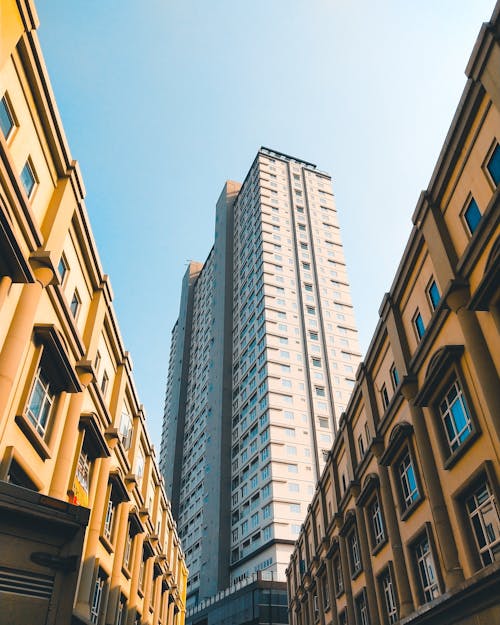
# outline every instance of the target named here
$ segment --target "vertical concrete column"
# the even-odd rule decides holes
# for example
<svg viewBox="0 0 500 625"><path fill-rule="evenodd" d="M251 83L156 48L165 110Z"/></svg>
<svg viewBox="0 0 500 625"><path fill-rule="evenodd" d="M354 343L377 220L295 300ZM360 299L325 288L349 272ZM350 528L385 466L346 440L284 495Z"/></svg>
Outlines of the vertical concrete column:
<svg viewBox="0 0 500 625"><path fill-rule="evenodd" d="M309 623L315 623L314 612L314 604L313 606L314 598L313 600L314 594L309 586L309 588L307 591L307 608Z"/></svg>
<svg viewBox="0 0 500 625"><path fill-rule="evenodd" d="M457 316L464 339L465 347L471 358L472 364L477 376L480 387L486 403L491 421L499 438L500 436L500 382L494 363L475 313L466 308L469 298L469 288L464 286L451 290L447 297L447 303Z"/></svg>
<svg viewBox="0 0 500 625"><path fill-rule="evenodd" d="M417 391L417 385L411 383L403 384L402 392L408 403L421 465L421 477L425 483L435 530L437 546L440 552L444 569L442 573L447 591L464 580L463 572L459 560L458 553L451 526L432 448L423 412L420 408L414 405L413 401Z"/></svg>
<svg viewBox="0 0 500 625"><path fill-rule="evenodd" d="M0 422L6 417L5 413L13 386L20 364L23 353L30 339L37 309L44 289L53 279L54 271L50 265L36 264L34 271L36 282L24 285L14 314L0 353Z"/></svg>
<svg viewBox="0 0 500 625"><path fill-rule="evenodd" d="M118 512L116 526L115 550L110 580L110 589L106 618L106 625L114 625L118 603L120 599L120 588L119 584L121 577L121 572L127 532L129 520L130 502L122 502L118 507Z"/></svg>
<svg viewBox="0 0 500 625"><path fill-rule="evenodd" d="M325 598L323 595L323 585L321 582L322 576L317 578L316 585L318 601L318 606L320 617L320 624L325 625L325 616L324 612ZM326 573L326 566L323 574L324 576Z"/></svg>
<svg viewBox="0 0 500 625"><path fill-rule="evenodd" d="M339 542L341 562L344 585L344 590L346 597L347 607L348 623L355 623L355 616L352 592L350 570L347 551L347 547L345 537L339 535Z"/></svg>
<svg viewBox="0 0 500 625"><path fill-rule="evenodd" d="M355 508L357 530L360 545L360 549L366 585L368 605L370 617L370 622L374 625L379 625L379 613L371 561L371 557L366 529L364 513L362 508L357 504Z"/></svg>
<svg viewBox="0 0 500 625"><path fill-rule="evenodd" d="M60 442L49 492L50 496L60 499L66 499L68 487L74 460L76 447L78 439L77 435L79 421L86 388L93 378L92 368L89 362L82 366L77 366L77 371L80 382L83 388L82 392L72 394L64 423L64 427Z"/></svg>
<svg viewBox="0 0 500 625"><path fill-rule="evenodd" d="M154 558L150 557L145 561L144 572L144 580L143 589L144 593L143 604L143 619L145 619L148 613L151 602L151 591L153 580L152 578L153 574L153 570Z"/></svg>
<svg viewBox="0 0 500 625"><path fill-rule="evenodd" d="M100 464L95 497L90 521L87 532L87 540L77 595L77 600L75 608L76 613L86 619L90 619L90 608L89 603L92 590L92 582L94 575L95 559L105 507L107 503L107 489L110 465L111 458L105 458L100 460Z"/></svg>
<svg viewBox="0 0 500 625"><path fill-rule="evenodd" d="M389 475L386 467L378 464L378 472L380 483L380 492L388 536L393 555L393 563L399 596L400 612L400 618L404 618L414 611L414 604L412 596L407 572L408 568L405 560L399 527L397 519L395 503L392 494Z"/></svg>
<svg viewBox="0 0 500 625"><path fill-rule="evenodd" d="M153 625L157 625L160 618L161 611L162 595L161 590L162 576L158 575L153 579L154 589L154 593L153 616Z"/></svg>
<svg viewBox="0 0 500 625"><path fill-rule="evenodd" d="M174 611L175 601L173 601L168 603L167 620L167 625L174 625ZM172 592L173 591L169 591L169 596L171 596Z"/></svg>
<svg viewBox="0 0 500 625"><path fill-rule="evenodd" d="M146 533L142 532L135 535L134 544L134 551L133 564L131 574L131 580L129 600L129 605L133 609L129 615L129 625L133 625L133 617L137 608L138 600L139 574L141 563L143 556L143 545Z"/></svg>
<svg viewBox="0 0 500 625"><path fill-rule="evenodd" d="M326 570L328 582L329 594L329 600L332 617L332 625L338 625L338 615L336 607L336 598L334 578L332 559L327 558L326 563Z"/></svg>

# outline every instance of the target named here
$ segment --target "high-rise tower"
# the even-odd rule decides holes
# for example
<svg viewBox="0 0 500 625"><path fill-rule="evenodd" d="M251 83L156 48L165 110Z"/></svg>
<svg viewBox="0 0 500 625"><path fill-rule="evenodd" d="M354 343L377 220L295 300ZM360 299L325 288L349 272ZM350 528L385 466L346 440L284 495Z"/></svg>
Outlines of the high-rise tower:
<svg viewBox="0 0 500 625"><path fill-rule="evenodd" d="M338 420L348 401L360 358L358 340L330 176L313 164L261 147L243 184L227 182L216 206L215 244L204 264L190 263L184 278L179 318L173 330L162 442L161 463L190 571L188 605L211 595L255 571L268 570L282 578L294 543L334 436Z"/></svg>

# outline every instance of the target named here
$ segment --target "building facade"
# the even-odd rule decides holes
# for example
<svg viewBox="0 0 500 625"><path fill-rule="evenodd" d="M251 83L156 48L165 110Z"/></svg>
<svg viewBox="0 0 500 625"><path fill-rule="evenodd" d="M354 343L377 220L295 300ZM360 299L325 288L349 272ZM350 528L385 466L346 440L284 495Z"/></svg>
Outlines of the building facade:
<svg viewBox="0 0 500 625"><path fill-rule="evenodd" d="M84 203L85 192L80 171L69 150L38 41L36 8L31 0L2 0L0 7L0 554L0 588L1 622L14 624L183 625L187 571L179 540L134 383L130 356L124 348L112 303L111 282L103 272Z"/></svg>
<svg viewBox="0 0 500 625"><path fill-rule="evenodd" d="M365 360L357 371L356 384L294 550L287 573L291 624L358 625L406 624L459 625L500 622L500 523L499 510L500 394L499 389L500 271L500 7L498 3L490 22L483 26L467 69L468 81L428 188L422 193L413 216L413 229L390 291L385 295L380 310L380 319Z"/></svg>
<svg viewBox="0 0 500 625"><path fill-rule="evenodd" d="M282 581L292 548L337 429L338 418L347 405L360 355L348 280L330 177L313 164L261 147L243 183L227 182L216 206L215 243L204 265L191 263L184 278L179 318L173 331L162 443L161 464L190 571L188 606L260 571L273 572ZM174 457L174 464L168 467L168 458Z"/></svg>

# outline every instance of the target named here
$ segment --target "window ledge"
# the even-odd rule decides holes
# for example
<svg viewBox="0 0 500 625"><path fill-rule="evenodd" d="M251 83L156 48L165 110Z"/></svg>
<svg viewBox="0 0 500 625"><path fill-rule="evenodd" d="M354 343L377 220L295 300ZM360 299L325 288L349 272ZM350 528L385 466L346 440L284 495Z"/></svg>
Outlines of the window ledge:
<svg viewBox="0 0 500 625"><path fill-rule="evenodd" d="M113 553L114 549L114 548L113 544L104 536L100 534L99 539L100 541L103 545L108 553Z"/></svg>
<svg viewBox="0 0 500 625"><path fill-rule="evenodd" d="M424 496L421 496L401 513L400 520L402 521L406 521L420 505L424 500Z"/></svg>
<svg viewBox="0 0 500 625"><path fill-rule="evenodd" d="M357 579L362 572L363 572L363 568L361 567L351 574L351 579L353 580Z"/></svg>
<svg viewBox="0 0 500 625"><path fill-rule="evenodd" d="M43 461L51 458L51 453L49 448L38 432L36 430L29 419L23 414L15 416L15 420L17 424Z"/></svg>
<svg viewBox="0 0 500 625"><path fill-rule="evenodd" d="M131 578L131 574L129 570L126 566L123 565L121 570L125 578L128 580Z"/></svg>
<svg viewBox="0 0 500 625"><path fill-rule="evenodd" d="M477 430L473 430L466 440L454 451L450 455L445 461L443 467L444 465L445 470L450 470L458 461L465 453L467 450L479 436L479 432Z"/></svg>
<svg viewBox="0 0 500 625"><path fill-rule="evenodd" d="M374 556L380 552L387 543L388 541L387 537L385 537L382 541L372 548L371 555Z"/></svg>

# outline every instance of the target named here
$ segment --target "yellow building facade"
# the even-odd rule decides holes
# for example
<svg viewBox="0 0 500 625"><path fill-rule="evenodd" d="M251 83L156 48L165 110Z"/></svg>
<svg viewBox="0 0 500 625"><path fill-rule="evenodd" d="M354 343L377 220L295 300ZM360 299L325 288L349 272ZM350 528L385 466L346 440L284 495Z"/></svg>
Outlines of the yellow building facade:
<svg viewBox="0 0 500 625"><path fill-rule="evenodd" d="M291 625L381 625L385 624L482 625L500 623L500 386L499 381L500 355L500 7L498 3L490 22L483 26L467 69L467 84L428 188L422 193L413 216L413 229L390 291L382 300L379 322L364 361L358 370L356 384L287 569Z"/></svg>
<svg viewBox="0 0 500 625"><path fill-rule="evenodd" d="M9 625L63 623L111 625L180 625L184 623L187 569L132 376L131 357L124 348L112 303L112 291L108 277L103 273L84 202L85 191L80 171L69 150L38 41L36 8L31 0L2 0L0 7L0 602L3 621Z"/></svg>

